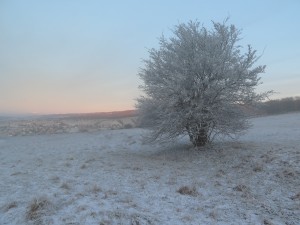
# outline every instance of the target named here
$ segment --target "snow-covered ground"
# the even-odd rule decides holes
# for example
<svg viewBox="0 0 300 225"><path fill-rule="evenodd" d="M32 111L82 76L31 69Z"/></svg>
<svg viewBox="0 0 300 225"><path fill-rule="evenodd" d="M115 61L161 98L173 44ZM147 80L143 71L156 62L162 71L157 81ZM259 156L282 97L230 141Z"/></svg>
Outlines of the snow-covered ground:
<svg viewBox="0 0 300 225"><path fill-rule="evenodd" d="M147 131L140 129L116 130L106 130L84 133L69 133L8 137L0 136L0 224L141 224L269 224L300 224L300 114L288 114L284 115L256 118L252 120L254 127L237 141L227 140L220 141L200 151L195 151L185 139L171 144L147 145L142 143L141 136Z"/></svg>

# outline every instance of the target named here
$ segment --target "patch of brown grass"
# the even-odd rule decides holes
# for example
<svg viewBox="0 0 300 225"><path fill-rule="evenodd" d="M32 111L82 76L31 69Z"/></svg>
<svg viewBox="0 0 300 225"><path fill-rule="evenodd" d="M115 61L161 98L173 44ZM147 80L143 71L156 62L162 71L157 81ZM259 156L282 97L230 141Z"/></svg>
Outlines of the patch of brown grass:
<svg viewBox="0 0 300 225"><path fill-rule="evenodd" d="M102 189L96 184L91 188L91 192L95 194L96 194L102 191Z"/></svg>
<svg viewBox="0 0 300 225"><path fill-rule="evenodd" d="M183 195L189 195L195 197L199 195L199 194L196 189L195 187L183 186L177 190L177 192Z"/></svg>
<svg viewBox="0 0 300 225"><path fill-rule="evenodd" d="M266 219L264 219L263 222L264 225L272 225L274 224L270 221Z"/></svg>
<svg viewBox="0 0 300 225"><path fill-rule="evenodd" d="M232 189L235 191L241 192L245 192L248 191L248 187L246 185L240 184L236 186Z"/></svg>
<svg viewBox="0 0 300 225"><path fill-rule="evenodd" d="M84 164L79 168L84 169L88 168L87 167L86 164Z"/></svg>
<svg viewBox="0 0 300 225"><path fill-rule="evenodd" d="M242 194L241 196L245 198L247 198L251 197L251 195L250 188L243 184L240 184L236 186L232 189L235 191L243 193Z"/></svg>
<svg viewBox="0 0 300 225"><path fill-rule="evenodd" d="M64 182L61 186L62 189L70 190L71 188L69 184Z"/></svg>
<svg viewBox="0 0 300 225"><path fill-rule="evenodd" d="M26 219L31 221L35 221L39 223L38 221L40 221L42 216L46 214L47 214L47 212L52 206L51 202L46 198L44 197L40 197L42 198L36 198L31 201L27 208L26 215Z"/></svg>
<svg viewBox="0 0 300 225"><path fill-rule="evenodd" d="M295 195L290 198L293 200L300 200L300 192Z"/></svg>
<svg viewBox="0 0 300 225"><path fill-rule="evenodd" d="M263 166L260 164L256 164L253 169L254 172L262 172L263 170Z"/></svg>
<svg viewBox="0 0 300 225"><path fill-rule="evenodd" d="M13 201L14 202L9 203L3 207L3 208L5 212L9 211L9 210L17 207L17 205L18 207L17 202Z"/></svg>

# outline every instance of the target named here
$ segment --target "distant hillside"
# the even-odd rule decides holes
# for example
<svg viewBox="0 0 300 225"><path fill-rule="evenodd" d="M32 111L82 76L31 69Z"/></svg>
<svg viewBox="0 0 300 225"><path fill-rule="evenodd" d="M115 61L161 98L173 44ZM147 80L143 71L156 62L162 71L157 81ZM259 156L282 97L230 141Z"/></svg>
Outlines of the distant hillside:
<svg viewBox="0 0 300 225"><path fill-rule="evenodd" d="M83 119L115 119L127 117L132 117L137 116L137 111L135 110L124 110L126 111L122 111L104 112L87 113L61 114L51 115L47 115L47 117L64 118L70 118L74 119L78 118Z"/></svg>

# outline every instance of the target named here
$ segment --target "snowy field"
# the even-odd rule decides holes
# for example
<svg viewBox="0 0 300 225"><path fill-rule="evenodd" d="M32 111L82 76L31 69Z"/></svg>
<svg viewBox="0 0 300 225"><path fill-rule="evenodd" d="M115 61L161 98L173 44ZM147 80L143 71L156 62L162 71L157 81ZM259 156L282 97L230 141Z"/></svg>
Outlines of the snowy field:
<svg viewBox="0 0 300 225"><path fill-rule="evenodd" d="M295 225L300 223L300 114L286 114L252 119L253 127L237 141L220 141L200 151L194 150L186 139L169 144L151 146L142 143L141 135L147 131L140 129L107 130L79 133L67 133L23 136L0 136L0 224L57 224L99 224L130 224L134 225L151 224L262 224L266 225L279 224Z"/></svg>

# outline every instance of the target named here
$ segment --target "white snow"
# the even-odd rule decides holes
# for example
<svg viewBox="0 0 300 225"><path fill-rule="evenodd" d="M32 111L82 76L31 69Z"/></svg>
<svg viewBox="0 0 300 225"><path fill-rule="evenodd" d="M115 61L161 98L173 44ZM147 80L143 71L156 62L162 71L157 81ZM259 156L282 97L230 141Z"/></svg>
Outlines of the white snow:
<svg viewBox="0 0 300 225"><path fill-rule="evenodd" d="M194 150L186 139L170 144L147 145L142 143L141 135L147 131L140 129L116 130L107 130L85 133L71 133L9 137L4 135L0 137L0 224L161 224L300 224L300 114L287 114L252 119L253 127L237 141L229 140L220 141L204 149ZM184 186L197 190L195 195L183 195L177 191ZM41 207L32 207L39 202Z"/></svg>

